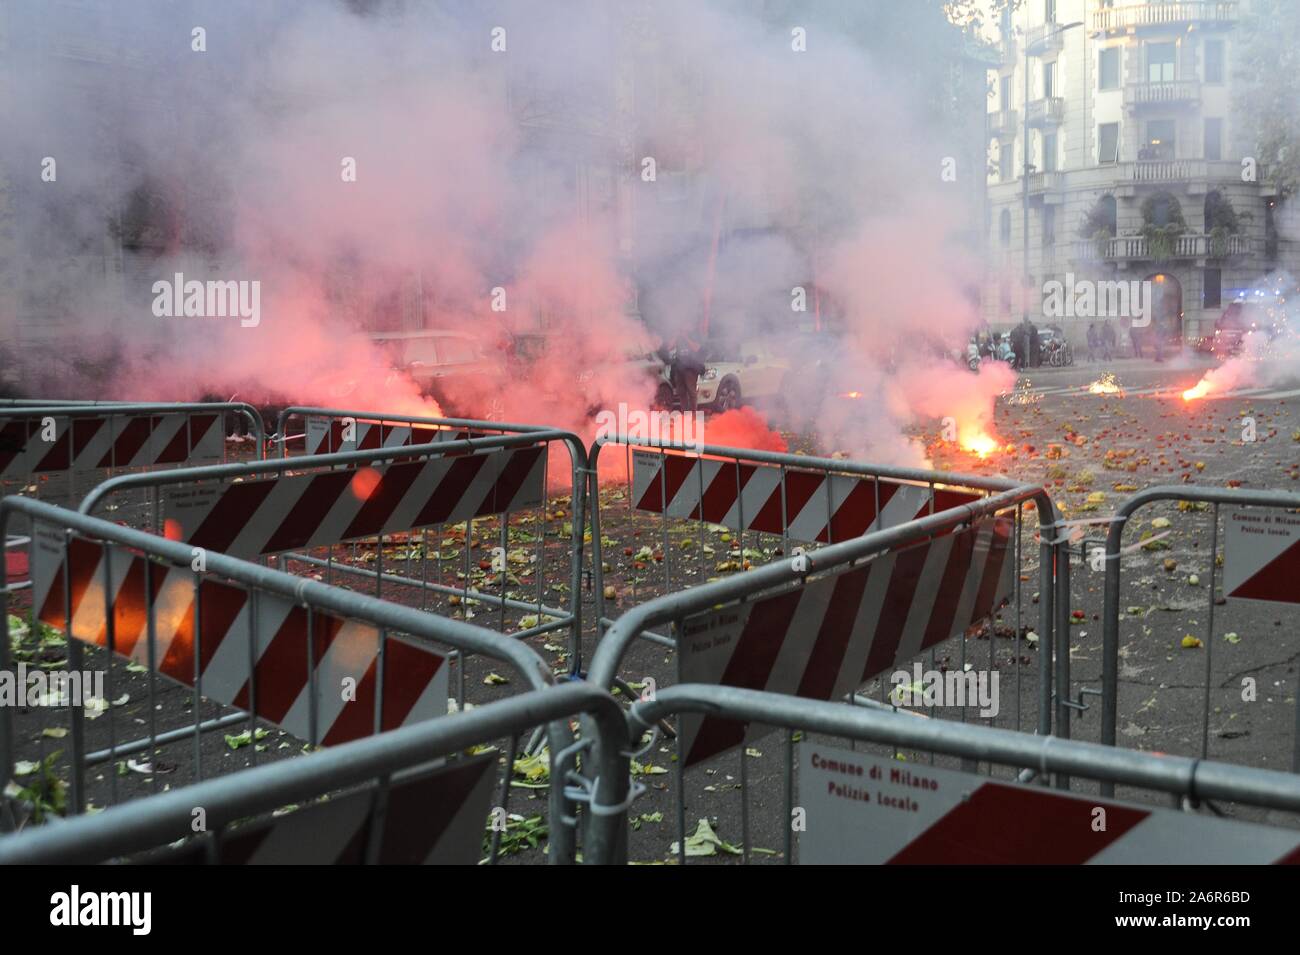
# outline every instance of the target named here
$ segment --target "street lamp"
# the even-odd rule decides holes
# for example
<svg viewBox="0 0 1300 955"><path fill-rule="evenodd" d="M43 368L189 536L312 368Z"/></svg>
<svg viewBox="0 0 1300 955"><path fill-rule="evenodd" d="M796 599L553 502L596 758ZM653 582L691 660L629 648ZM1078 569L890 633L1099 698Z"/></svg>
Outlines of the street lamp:
<svg viewBox="0 0 1300 955"><path fill-rule="evenodd" d="M1029 76L1031 49L1026 37L1024 61L1023 143L1022 198L1023 209L1022 228L1023 260L1023 283L1027 294L1030 283L1029 260L1029 175L1030 167L1029 120ZM1052 37L1071 29L1083 25L1083 21L1077 21L1061 26L1044 34L1035 48L1043 47ZM1022 321L1028 319L1028 294L1022 300Z"/></svg>

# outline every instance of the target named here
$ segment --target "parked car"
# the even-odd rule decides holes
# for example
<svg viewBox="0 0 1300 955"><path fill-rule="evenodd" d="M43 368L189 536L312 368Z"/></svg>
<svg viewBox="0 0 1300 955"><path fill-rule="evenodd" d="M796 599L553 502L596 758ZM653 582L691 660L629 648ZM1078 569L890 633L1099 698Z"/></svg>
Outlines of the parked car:
<svg viewBox="0 0 1300 955"><path fill-rule="evenodd" d="M458 330L427 330L373 333L370 337L386 355L392 367L409 375L424 393L434 398L446 413L469 412L471 407L457 409L457 399L485 394L493 385L492 363L482 342L473 335Z"/></svg>
<svg viewBox="0 0 1300 955"><path fill-rule="evenodd" d="M644 377L654 389L654 396L652 407L658 410L673 410L675 401L668 375L666 351L646 351L632 348L607 364L620 361L625 365L626 377L616 377L618 381L631 380L637 377ZM587 403L587 414L593 417L600 409L596 395L591 394L591 382L596 379L597 368L583 368L576 373L575 387Z"/></svg>
<svg viewBox="0 0 1300 955"><path fill-rule="evenodd" d="M705 369L697 384L697 405L719 412L738 407L742 404L781 398L790 364L789 358L779 354L762 341L741 342L738 348L710 348L705 350Z"/></svg>

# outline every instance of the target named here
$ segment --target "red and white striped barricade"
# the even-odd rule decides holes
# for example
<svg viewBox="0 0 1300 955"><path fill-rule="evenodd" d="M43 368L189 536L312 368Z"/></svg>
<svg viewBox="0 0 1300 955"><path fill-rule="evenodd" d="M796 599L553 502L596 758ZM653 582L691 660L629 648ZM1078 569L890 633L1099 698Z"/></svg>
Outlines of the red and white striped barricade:
<svg viewBox="0 0 1300 955"><path fill-rule="evenodd" d="M412 460L393 459L358 468L250 479L238 482L163 486L163 529L168 538L239 557L253 557L324 546L401 531L408 531L541 506L546 448L540 445L484 451L453 456L427 456Z"/></svg>
<svg viewBox="0 0 1300 955"><path fill-rule="evenodd" d="M841 699L875 677L950 638L958 637L1001 607L1014 593L1013 517L999 516L880 555L861 565L783 591L684 618L677 630L678 682L741 687L822 700ZM684 714L678 743L686 767L763 736L771 729L754 725L746 738L743 725L723 718Z"/></svg>
<svg viewBox="0 0 1300 955"><path fill-rule="evenodd" d="M446 657L423 646L383 634L373 625L346 619L266 593L255 593L186 569L151 561L125 547L74 537L68 542L65 566L63 533L42 523L35 532L32 549L33 603L38 619L85 643L106 648L111 636L113 652L194 689L203 697L252 713L311 743L336 744L446 713L448 692Z"/></svg>
<svg viewBox="0 0 1300 955"><path fill-rule="evenodd" d="M221 463L226 456L226 414L243 417L260 452L263 425L257 411L245 403L230 403L83 405L65 404L0 408L0 495L20 494L71 507L85 492L115 472L150 470Z"/></svg>
<svg viewBox="0 0 1300 955"><path fill-rule="evenodd" d="M978 499L983 495L969 491L816 470L801 470L760 463L640 450L632 450L632 499L634 509L724 526L737 531L754 531L783 536L797 542L833 543L897 525L916 518Z"/></svg>
<svg viewBox="0 0 1300 955"><path fill-rule="evenodd" d="M484 828L492 796L496 757L491 754L468 758L429 772L394 780L384 793L382 826L377 844L372 845L378 806L373 786L219 833L215 847L198 841L174 850L167 850L140 861L173 864L272 865L474 865L482 858Z"/></svg>
<svg viewBox="0 0 1300 955"><path fill-rule="evenodd" d="M309 415L305 421L304 454L313 455L362 450L376 450L486 437L490 433L482 429L429 425L415 425L376 419L346 417L327 418Z"/></svg>
<svg viewBox="0 0 1300 955"><path fill-rule="evenodd" d="M805 741L800 744L797 803L805 812L805 827L798 835L798 861L803 864L1029 864L1033 865L1262 864L1300 865L1300 831L1054 791Z"/></svg>

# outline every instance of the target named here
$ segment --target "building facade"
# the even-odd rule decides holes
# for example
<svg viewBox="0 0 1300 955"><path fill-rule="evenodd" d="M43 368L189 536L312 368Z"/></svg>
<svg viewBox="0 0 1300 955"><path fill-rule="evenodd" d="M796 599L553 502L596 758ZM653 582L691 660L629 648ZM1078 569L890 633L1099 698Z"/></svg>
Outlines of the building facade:
<svg viewBox="0 0 1300 955"><path fill-rule="evenodd" d="M1006 328L1026 314L1036 323L1058 324L1076 344L1085 340L1087 325L1105 315L1059 317L1045 287L1051 282L1151 281L1155 334L1188 342L1210 334L1223 308L1275 269L1300 274L1294 207L1287 211L1266 179L1266 160L1254 154L1254 131L1233 112L1234 59L1241 49L1238 27L1249 0L1027 0L999 24L1001 63L991 74L988 275L983 297L983 316L994 329ZM1130 315L1114 318L1123 327Z"/></svg>

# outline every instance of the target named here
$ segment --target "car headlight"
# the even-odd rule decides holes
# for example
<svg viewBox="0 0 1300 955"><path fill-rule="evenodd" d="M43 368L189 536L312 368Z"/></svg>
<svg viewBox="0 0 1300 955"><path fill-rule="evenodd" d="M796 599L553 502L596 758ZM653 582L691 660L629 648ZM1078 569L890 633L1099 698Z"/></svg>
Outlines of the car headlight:
<svg viewBox="0 0 1300 955"><path fill-rule="evenodd" d="M706 368L702 376L702 380L713 380L717 378L718 372L716 368Z"/></svg>

